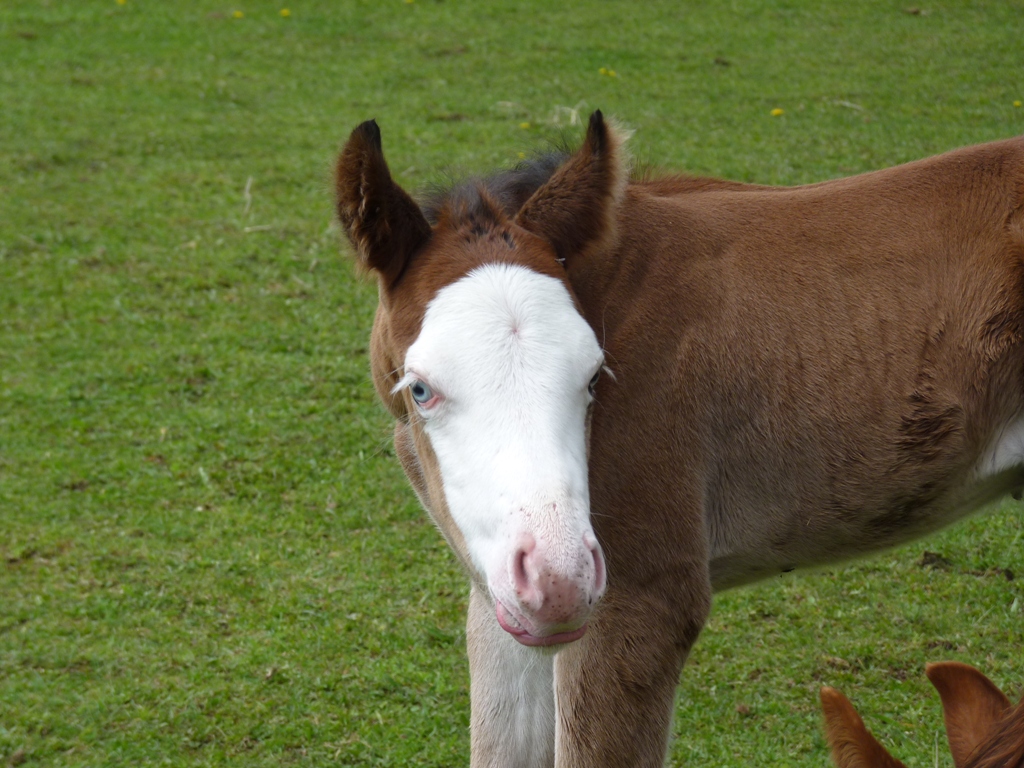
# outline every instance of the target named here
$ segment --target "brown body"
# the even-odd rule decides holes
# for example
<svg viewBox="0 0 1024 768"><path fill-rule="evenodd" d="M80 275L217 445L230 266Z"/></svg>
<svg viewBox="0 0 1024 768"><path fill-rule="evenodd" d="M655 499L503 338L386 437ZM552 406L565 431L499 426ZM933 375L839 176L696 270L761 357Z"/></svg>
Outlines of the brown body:
<svg viewBox="0 0 1024 768"><path fill-rule="evenodd" d="M971 482L977 462L998 431L1022 412L1024 401L1024 142L1012 140L853 178L794 189L727 187L717 190L684 180L632 184L619 210L619 247L568 271L591 325L599 329L618 381L602 390L595 415L591 478L593 494L634 492L635 516L652 507L671 520L701 509L709 544L711 581L716 590L798 566L834 561L922 534L1007 491L1000 481L981 487ZM627 489L621 481L624 454L645 473ZM661 435L667 444L648 448L639 436ZM671 488L647 488L653 474Z"/></svg>
<svg viewBox="0 0 1024 768"><path fill-rule="evenodd" d="M558 718L554 761L559 766L655 766L663 761L677 676L707 617L712 592L802 566L832 562L890 546L938 528L1024 484L1024 450L1007 440L1024 414L1024 139L993 143L866 175L799 188L766 188L705 179L669 178L628 182L617 138L596 113L582 149L530 189L482 188L473 205L443 200L430 234L422 228L400 267L376 264L362 230L382 228L357 212L374 199L367 169L377 161L357 129L338 165L339 212L361 258L379 273L382 294L373 348L377 390L399 420L395 444L417 493L465 562L465 547L446 510L444 484L409 399L389 394L425 307L439 288L488 258L514 260L563 279L601 344L613 376L600 380L591 416L589 474L592 523L607 559L608 587L582 638L563 647L553 662ZM505 707L486 686L497 660L486 618L486 598L477 576L470 612L474 765L542 764L547 758L518 759L511 739L498 736ZM413 215L403 200L389 227ZM504 234L519 247L500 248Z"/></svg>

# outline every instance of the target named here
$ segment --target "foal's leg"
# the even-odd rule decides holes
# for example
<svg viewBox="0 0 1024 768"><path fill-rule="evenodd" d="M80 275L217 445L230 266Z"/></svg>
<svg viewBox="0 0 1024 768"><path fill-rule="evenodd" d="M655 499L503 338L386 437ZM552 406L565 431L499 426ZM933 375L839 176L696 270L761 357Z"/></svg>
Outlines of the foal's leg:
<svg viewBox="0 0 1024 768"><path fill-rule="evenodd" d="M467 631L467 640L471 679L471 767L476 768L550 768L554 762L555 718L553 680L553 654L521 645L497 623L493 606L475 584L471 590Z"/></svg>
<svg viewBox="0 0 1024 768"><path fill-rule="evenodd" d="M710 603L710 587L699 577L688 586L691 599L687 605L663 598L679 585L664 585L664 593L654 583L642 589L610 588L597 610L586 635L561 651L556 658L556 687L558 718L556 767L561 768L660 768L664 763L670 732L675 694L682 666L706 619Z"/></svg>

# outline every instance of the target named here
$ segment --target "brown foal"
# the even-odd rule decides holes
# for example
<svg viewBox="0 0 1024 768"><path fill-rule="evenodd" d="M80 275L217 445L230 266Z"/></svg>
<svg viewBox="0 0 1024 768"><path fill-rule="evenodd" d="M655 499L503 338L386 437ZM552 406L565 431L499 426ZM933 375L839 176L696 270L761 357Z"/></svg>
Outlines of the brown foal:
<svg viewBox="0 0 1024 768"><path fill-rule="evenodd" d="M361 264L377 277L380 300L371 340L373 381L395 422L395 448L414 490L466 568L472 585L468 621L473 766L658 766L665 757L675 689L682 666L707 617L712 593L801 567L840 561L922 536L1024 486L1024 139L980 145L883 171L801 187L773 188L685 176L631 178L621 135L595 111L580 149L454 187L421 208L389 175L376 122L359 125L343 148L336 169L337 212Z"/></svg>

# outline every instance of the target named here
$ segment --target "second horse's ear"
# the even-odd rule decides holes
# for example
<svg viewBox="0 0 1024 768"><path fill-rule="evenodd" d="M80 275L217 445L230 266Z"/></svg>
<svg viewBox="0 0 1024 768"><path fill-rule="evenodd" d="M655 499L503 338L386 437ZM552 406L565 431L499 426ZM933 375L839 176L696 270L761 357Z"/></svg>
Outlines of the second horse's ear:
<svg viewBox="0 0 1024 768"><path fill-rule="evenodd" d="M822 687L820 694L826 729L826 736L831 749L833 761L838 768L905 768L904 764L891 756L867 729L852 703L839 691L830 687Z"/></svg>
<svg viewBox="0 0 1024 768"><path fill-rule="evenodd" d="M1004 693L982 673L969 665L958 662L941 662L926 665L926 674L940 695L949 745L957 768L965 764L975 749L993 733L1002 717L1011 707L1011 703Z"/></svg>
<svg viewBox="0 0 1024 768"><path fill-rule="evenodd" d="M580 149L568 158L549 180L526 201L516 216L516 223L550 243L560 261L568 266L574 256L582 255L614 237L616 208L628 180L628 171L621 146L625 137L606 123L600 111L595 111L590 118L586 136Z"/></svg>
<svg viewBox="0 0 1024 768"><path fill-rule="evenodd" d="M390 285L400 277L412 256L425 245L431 234L431 228L419 207L406 192L393 181L382 151L381 136L377 121L371 120L361 124L353 131L341 152L335 168L336 203L339 220L361 263L377 273L386 285Z"/></svg>

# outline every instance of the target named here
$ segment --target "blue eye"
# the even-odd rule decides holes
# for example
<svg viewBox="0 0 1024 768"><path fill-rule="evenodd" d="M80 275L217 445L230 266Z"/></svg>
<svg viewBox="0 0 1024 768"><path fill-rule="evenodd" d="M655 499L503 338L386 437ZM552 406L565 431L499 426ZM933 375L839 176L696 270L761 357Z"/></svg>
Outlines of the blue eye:
<svg viewBox="0 0 1024 768"><path fill-rule="evenodd" d="M418 405L423 405L430 401L434 396L430 387L424 382L417 380L410 385L410 391L413 399Z"/></svg>

